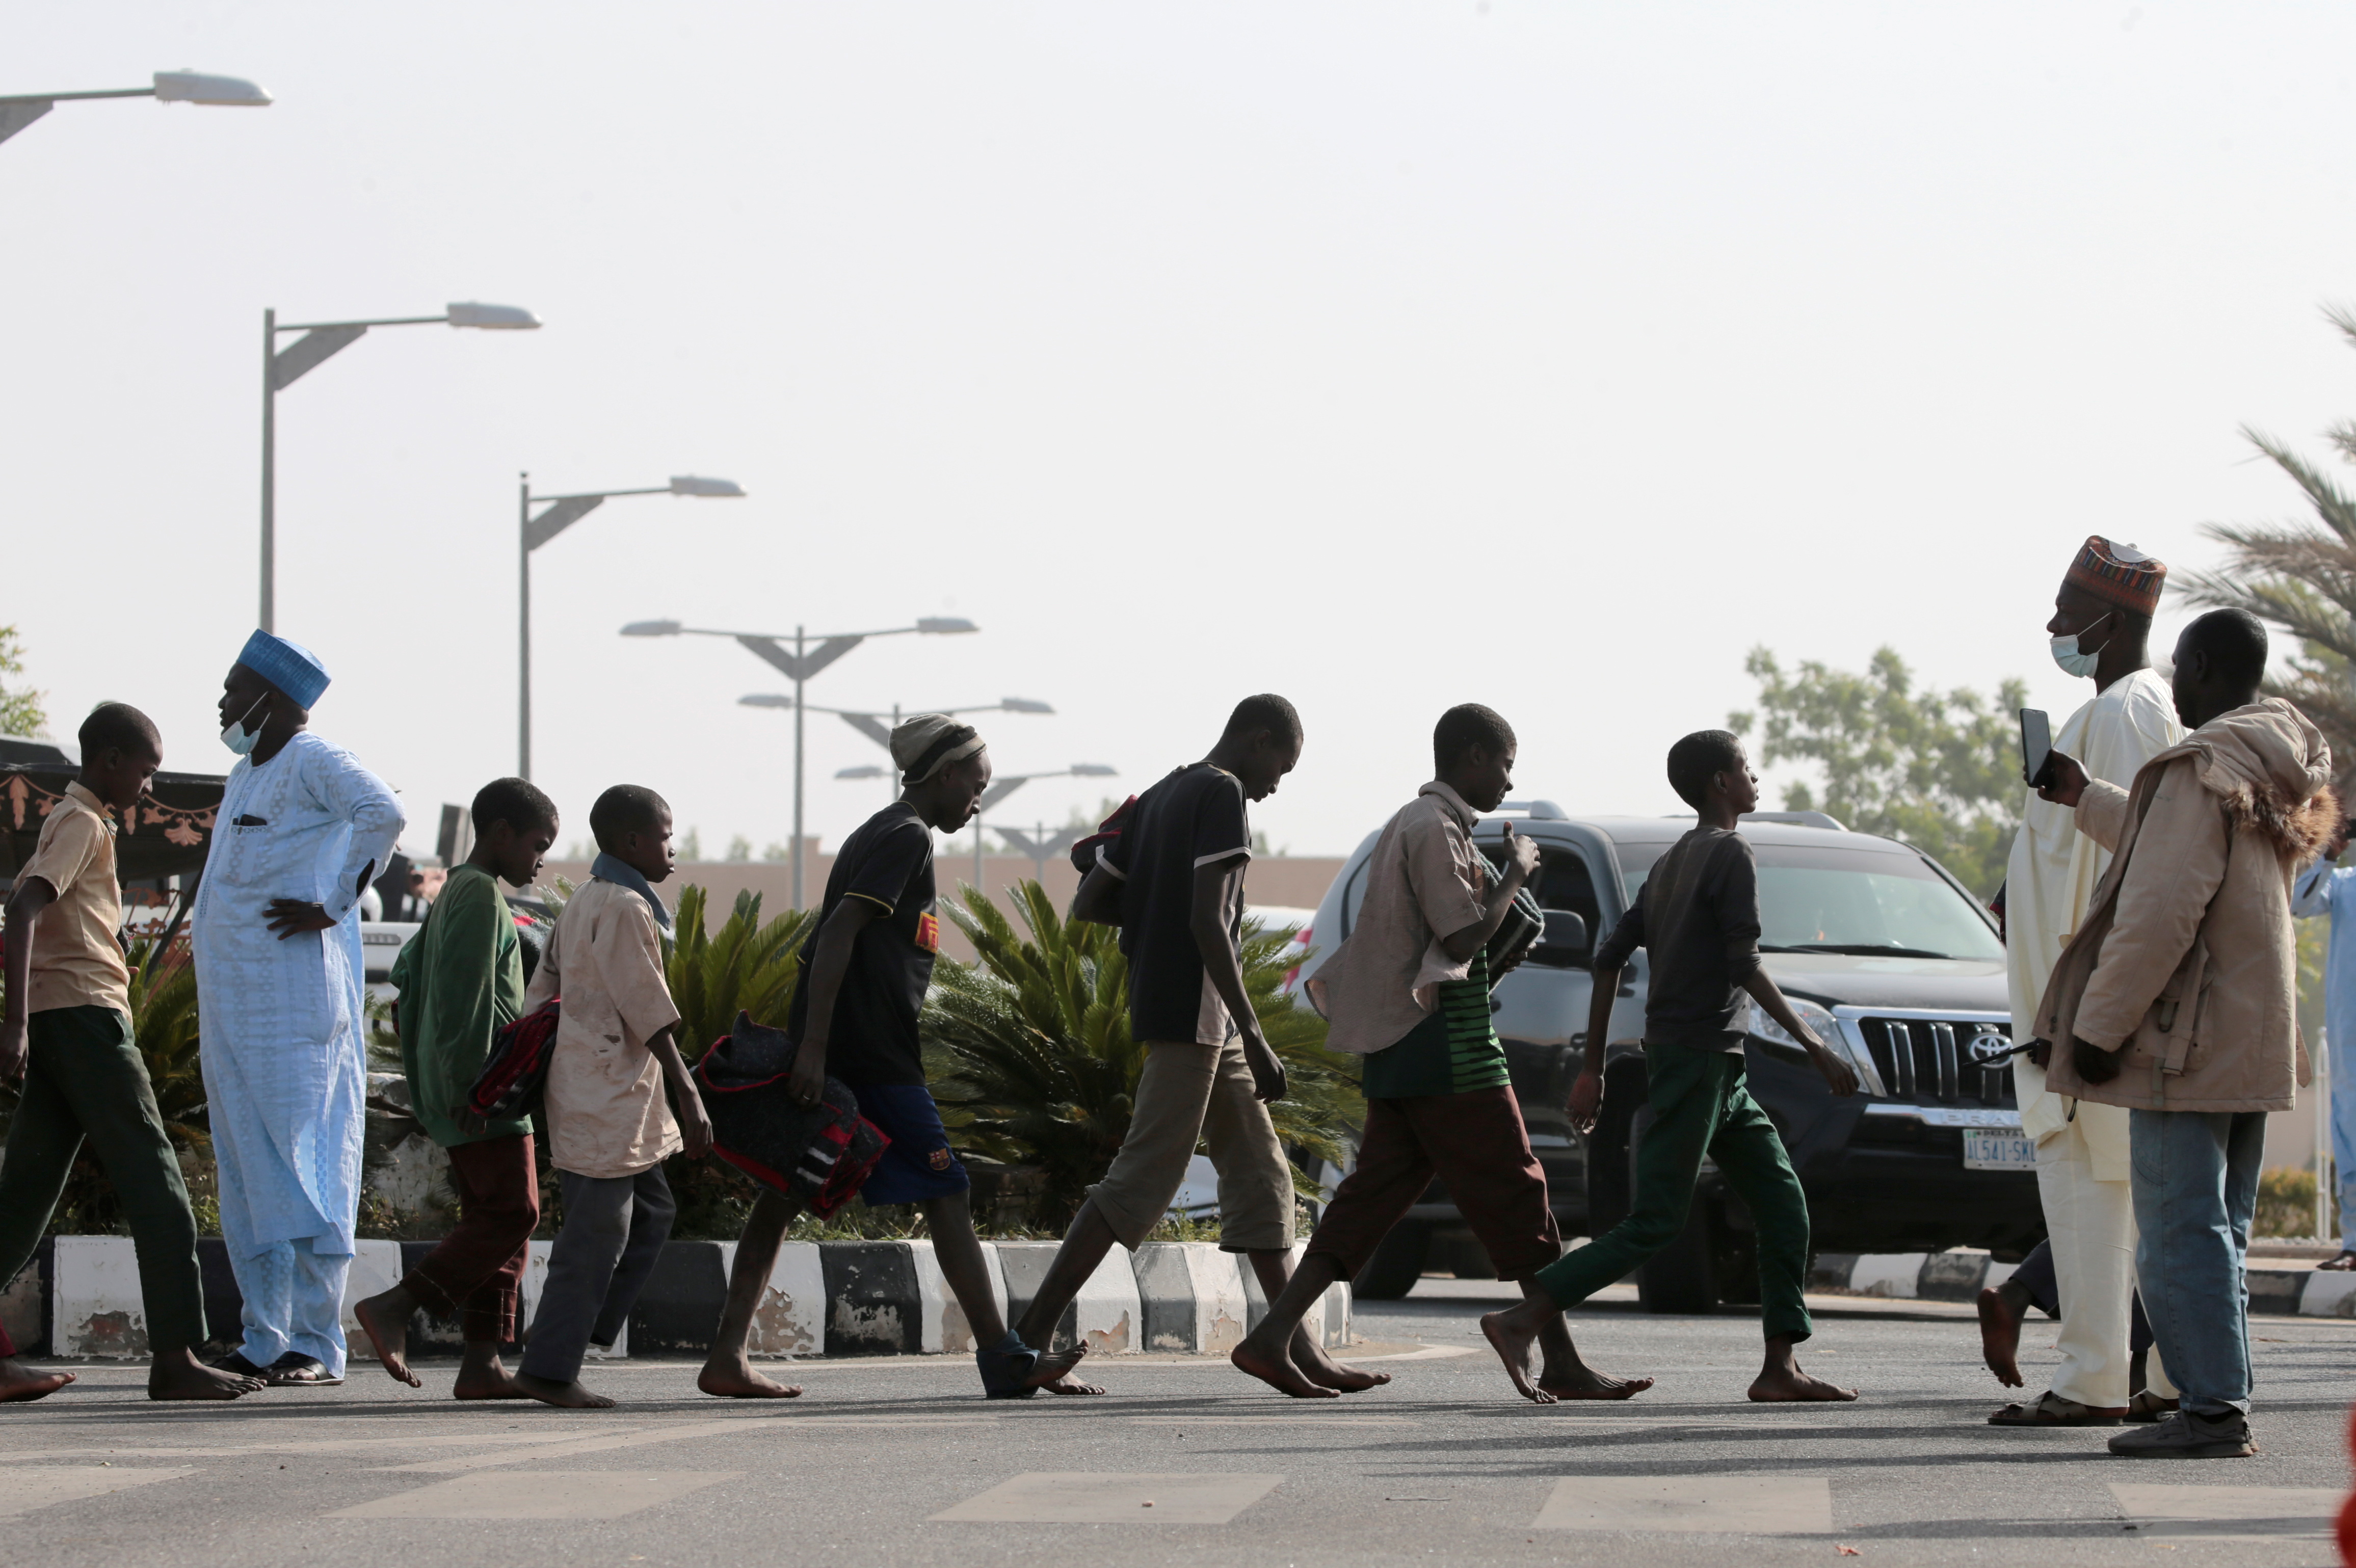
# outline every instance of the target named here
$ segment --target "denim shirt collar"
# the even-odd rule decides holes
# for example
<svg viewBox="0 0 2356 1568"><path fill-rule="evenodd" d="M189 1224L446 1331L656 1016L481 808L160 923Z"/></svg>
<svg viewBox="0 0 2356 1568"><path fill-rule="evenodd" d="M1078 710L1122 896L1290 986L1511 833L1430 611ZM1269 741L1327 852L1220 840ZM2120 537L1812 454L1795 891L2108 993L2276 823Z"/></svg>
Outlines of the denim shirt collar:
<svg viewBox="0 0 2356 1568"><path fill-rule="evenodd" d="M651 885L641 873L612 854L601 851L592 864L591 873L594 878L622 886L637 893L648 904L659 927L668 933L673 927L673 917L656 894Z"/></svg>

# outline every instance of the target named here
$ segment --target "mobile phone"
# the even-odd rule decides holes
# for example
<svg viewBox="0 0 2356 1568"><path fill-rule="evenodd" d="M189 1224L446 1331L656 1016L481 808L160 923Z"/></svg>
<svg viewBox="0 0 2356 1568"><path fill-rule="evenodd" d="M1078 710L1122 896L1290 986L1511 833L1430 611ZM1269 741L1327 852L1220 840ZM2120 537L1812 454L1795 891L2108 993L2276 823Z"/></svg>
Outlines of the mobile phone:
<svg viewBox="0 0 2356 1568"><path fill-rule="evenodd" d="M2025 709L2019 710L2024 781L2033 788L2050 782L2051 741L2049 717L2043 710Z"/></svg>

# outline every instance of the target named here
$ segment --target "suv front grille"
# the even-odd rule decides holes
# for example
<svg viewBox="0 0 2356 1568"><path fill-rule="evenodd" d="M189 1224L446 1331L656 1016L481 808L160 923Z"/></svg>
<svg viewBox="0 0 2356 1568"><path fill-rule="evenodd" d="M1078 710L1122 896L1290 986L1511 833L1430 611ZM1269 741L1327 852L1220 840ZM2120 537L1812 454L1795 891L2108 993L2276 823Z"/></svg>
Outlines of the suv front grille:
<svg viewBox="0 0 2356 1568"><path fill-rule="evenodd" d="M1989 1065L1981 1059L1997 1049L2008 1049L2011 1043L2002 1026L1992 1022L1867 1016L1856 1020L1889 1095L1917 1104L2013 1108L2016 1102L2008 1060Z"/></svg>

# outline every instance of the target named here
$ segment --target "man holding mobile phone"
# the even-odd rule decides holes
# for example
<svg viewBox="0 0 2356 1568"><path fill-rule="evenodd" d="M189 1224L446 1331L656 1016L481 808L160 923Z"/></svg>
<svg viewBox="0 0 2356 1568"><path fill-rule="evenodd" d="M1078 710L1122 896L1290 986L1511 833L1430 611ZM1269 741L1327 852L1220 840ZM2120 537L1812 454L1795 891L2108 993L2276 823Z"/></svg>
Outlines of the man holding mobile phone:
<svg viewBox="0 0 2356 1568"><path fill-rule="evenodd" d="M2009 1404L1988 1418L1994 1425L2110 1425L2129 1414L2129 1337L2136 1234L2129 1185L2126 1114L2118 1107L2082 1103L2048 1092L2043 1052L2015 1057L2013 1068L2024 1133L2036 1144L2040 1190L2050 1238L2050 1263L2034 1253L2012 1280L1981 1293L1979 1309L1985 1357L2000 1381L2021 1387L2016 1355L2023 1316L2032 1303L2059 1317L2062 1360L2050 1391L2033 1403ZM2147 761L2182 738L2169 686L2149 667L2146 643L2167 575L2164 563L2096 535L2086 539L2066 571L2047 625L2054 661L2068 676L2093 680L2097 691L2051 735L2051 750L2077 759L2089 775L2126 786ZM2111 853L2078 830L2073 811L2041 799L2025 782L2026 805L2007 868L2005 923L2013 1039L2029 1042L2040 999L2061 953L2084 917ZM2150 1404L2172 1403L2173 1389L2154 1367Z"/></svg>

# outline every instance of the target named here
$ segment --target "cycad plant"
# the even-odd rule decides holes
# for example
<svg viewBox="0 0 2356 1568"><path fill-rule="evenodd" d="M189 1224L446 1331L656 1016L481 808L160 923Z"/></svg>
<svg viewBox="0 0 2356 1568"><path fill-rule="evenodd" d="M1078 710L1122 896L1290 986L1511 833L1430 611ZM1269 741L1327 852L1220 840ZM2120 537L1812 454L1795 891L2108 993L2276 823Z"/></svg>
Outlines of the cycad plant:
<svg viewBox="0 0 2356 1568"><path fill-rule="evenodd" d="M963 1149L1008 1164L1036 1167L1043 1178L1036 1222L1059 1228L1069 1221L1127 1136L1143 1055L1129 1031L1126 965L1111 927L1064 921L1037 880L1024 880L1013 892L1028 937L1020 934L994 901L971 889L948 912L976 947L978 963L938 965L923 1019L929 1074L946 1122ZM1279 991L1292 959L1283 955L1291 933L1248 928L1241 952L1245 982L1265 1036L1289 1072L1288 1096L1269 1108L1278 1132L1296 1161L1296 1187L1315 1189L1299 1162L1345 1159L1345 1140L1364 1112L1350 1062L1324 1048L1325 1022Z"/></svg>

